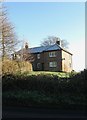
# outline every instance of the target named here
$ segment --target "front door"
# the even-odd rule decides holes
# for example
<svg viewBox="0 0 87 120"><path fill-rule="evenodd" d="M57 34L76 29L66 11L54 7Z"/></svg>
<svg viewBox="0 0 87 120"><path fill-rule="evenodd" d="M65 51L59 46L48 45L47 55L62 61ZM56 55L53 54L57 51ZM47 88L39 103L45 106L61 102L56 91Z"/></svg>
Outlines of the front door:
<svg viewBox="0 0 87 120"><path fill-rule="evenodd" d="M44 71L44 63L42 63L42 71Z"/></svg>

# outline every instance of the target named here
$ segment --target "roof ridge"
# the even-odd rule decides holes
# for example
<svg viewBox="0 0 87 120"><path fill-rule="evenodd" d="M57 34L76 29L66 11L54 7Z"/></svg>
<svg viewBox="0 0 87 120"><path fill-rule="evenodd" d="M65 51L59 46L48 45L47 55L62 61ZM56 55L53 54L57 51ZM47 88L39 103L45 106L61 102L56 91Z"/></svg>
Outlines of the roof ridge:
<svg viewBox="0 0 87 120"><path fill-rule="evenodd" d="M52 45L47 45L45 46L44 46L32 47L29 49L39 48L44 47L42 48L49 47Z"/></svg>
<svg viewBox="0 0 87 120"><path fill-rule="evenodd" d="M39 48L44 46L39 46L37 47L32 47L29 49Z"/></svg>
<svg viewBox="0 0 87 120"><path fill-rule="evenodd" d="M51 45L49 45L49 47L44 50L46 50L54 46L55 44Z"/></svg>
<svg viewBox="0 0 87 120"><path fill-rule="evenodd" d="M61 46L56 43L55 44L61 49L63 49Z"/></svg>

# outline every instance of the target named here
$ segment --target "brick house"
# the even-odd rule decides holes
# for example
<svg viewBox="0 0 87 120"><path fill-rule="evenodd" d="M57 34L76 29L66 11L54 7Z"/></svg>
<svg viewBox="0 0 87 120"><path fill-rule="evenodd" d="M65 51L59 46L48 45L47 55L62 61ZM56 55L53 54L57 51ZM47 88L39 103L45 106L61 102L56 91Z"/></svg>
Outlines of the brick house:
<svg viewBox="0 0 87 120"><path fill-rule="evenodd" d="M34 59L32 63L31 61L33 68L33 70L36 71L56 71L71 72L72 70L72 54L66 50L61 47L58 43L55 43L55 44L47 46L43 46L31 48L25 47L25 49L32 54ZM20 53L20 52L21 51L17 52Z"/></svg>

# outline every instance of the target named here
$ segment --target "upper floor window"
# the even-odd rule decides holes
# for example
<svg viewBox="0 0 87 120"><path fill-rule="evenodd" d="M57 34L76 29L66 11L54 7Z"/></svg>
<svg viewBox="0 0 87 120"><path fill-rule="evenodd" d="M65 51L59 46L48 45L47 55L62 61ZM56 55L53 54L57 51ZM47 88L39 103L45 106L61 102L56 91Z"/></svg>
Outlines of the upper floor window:
<svg viewBox="0 0 87 120"><path fill-rule="evenodd" d="M40 59L40 54L37 54L37 59Z"/></svg>
<svg viewBox="0 0 87 120"><path fill-rule="evenodd" d="M49 62L49 67L57 67L57 62Z"/></svg>
<svg viewBox="0 0 87 120"><path fill-rule="evenodd" d="M56 57L56 52L49 52L49 57Z"/></svg>

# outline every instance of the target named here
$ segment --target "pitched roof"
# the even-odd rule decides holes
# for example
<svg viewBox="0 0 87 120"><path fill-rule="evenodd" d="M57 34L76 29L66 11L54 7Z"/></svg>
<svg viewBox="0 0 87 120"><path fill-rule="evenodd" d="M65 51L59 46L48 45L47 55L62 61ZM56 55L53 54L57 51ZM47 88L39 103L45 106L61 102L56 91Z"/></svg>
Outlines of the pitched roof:
<svg viewBox="0 0 87 120"><path fill-rule="evenodd" d="M63 51L67 52L72 55L71 53L61 47L57 44L52 44L54 45L43 46L31 48L28 48L28 51L31 53L39 53L47 51L56 50L65 50ZM21 50L16 53L19 53L20 55L21 52Z"/></svg>
<svg viewBox="0 0 87 120"><path fill-rule="evenodd" d="M30 53L40 53L46 51L54 50L58 50L59 49L60 51L61 48L56 44L53 45L43 46L31 48L29 49L30 51Z"/></svg>

